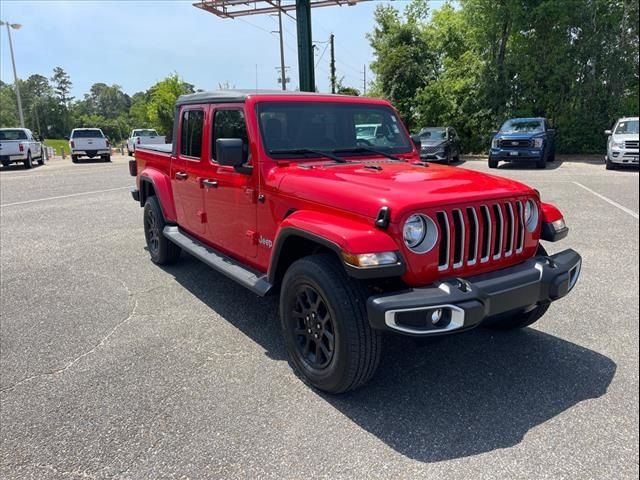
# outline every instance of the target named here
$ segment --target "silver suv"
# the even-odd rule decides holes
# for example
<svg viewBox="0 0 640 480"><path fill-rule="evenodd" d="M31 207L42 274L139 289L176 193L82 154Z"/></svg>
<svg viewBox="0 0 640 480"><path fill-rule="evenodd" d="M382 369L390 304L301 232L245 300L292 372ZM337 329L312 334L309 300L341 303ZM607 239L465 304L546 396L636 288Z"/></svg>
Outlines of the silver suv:
<svg viewBox="0 0 640 480"><path fill-rule="evenodd" d="M639 165L639 117L625 117L618 120L612 130L606 130L604 134L608 135L607 154L605 158L607 170L614 170L619 165Z"/></svg>

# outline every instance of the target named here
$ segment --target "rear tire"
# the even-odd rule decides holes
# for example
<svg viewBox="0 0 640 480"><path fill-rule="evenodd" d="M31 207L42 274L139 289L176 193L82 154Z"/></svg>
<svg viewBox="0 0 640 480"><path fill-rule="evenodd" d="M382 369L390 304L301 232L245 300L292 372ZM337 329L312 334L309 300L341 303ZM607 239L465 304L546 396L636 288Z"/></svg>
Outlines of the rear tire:
<svg viewBox="0 0 640 480"><path fill-rule="evenodd" d="M31 152L29 151L27 154L27 159L23 162L25 169L32 169L33 167L33 161L31 156Z"/></svg>
<svg viewBox="0 0 640 480"><path fill-rule="evenodd" d="M550 307L550 302L544 302L537 305L529 311L522 310L514 313L510 313L488 320L485 326L492 329L503 330L521 329L532 325L544 316ZM538 248L537 255L548 255L542 244Z"/></svg>
<svg viewBox="0 0 640 480"><path fill-rule="evenodd" d="M5 168L9 167L10 163L9 161L2 161L2 166Z"/></svg>
<svg viewBox="0 0 640 480"><path fill-rule="evenodd" d="M360 282L347 276L342 265L333 254L320 254L303 258L292 264L287 271L283 280L280 299L280 317L285 345L289 354L290 364L303 380L318 389L333 394L341 393L361 387L373 376L379 363L381 348L381 334L369 326L366 310L367 289Z"/></svg>
<svg viewBox="0 0 640 480"><path fill-rule="evenodd" d="M103 162L111 162L111 156L109 155L104 155L106 156L102 156L101 158Z"/></svg>
<svg viewBox="0 0 640 480"><path fill-rule="evenodd" d="M179 258L181 251L180 247L170 241L164 236L163 231L166 224L159 202L155 196L149 196L145 203L143 216L144 230L147 245L152 261L159 265L169 265L175 263Z"/></svg>
<svg viewBox="0 0 640 480"><path fill-rule="evenodd" d="M493 159L490 157L488 162L489 168L494 169L498 168L499 162L498 160Z"/></svg>
<svg viewBox="0 0 640 480"><path fill-rule="evenodd" d="M78 163L78 159L79 157L75 155L72 155L71 158L72 159L72 163Z"/></svg>

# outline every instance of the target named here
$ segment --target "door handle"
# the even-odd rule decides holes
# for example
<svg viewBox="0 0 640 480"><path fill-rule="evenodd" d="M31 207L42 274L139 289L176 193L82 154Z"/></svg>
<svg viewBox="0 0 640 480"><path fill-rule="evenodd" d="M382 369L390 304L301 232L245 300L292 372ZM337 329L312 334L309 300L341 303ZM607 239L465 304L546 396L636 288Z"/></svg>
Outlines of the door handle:
<svg viewBox="0 0 640 480"><path fill-rule="evenodd" d="M175 175L176 179L181 180L185 180L188 178L188 174L185 172L176 172Z"/></svg>
<svg viewBox="0 0 640 480"><path fill-rule="evenodd" d="M218 186L218 181L214 180L213 180L206 179L202 180L202 185L206 188L217 188Z"/></svg>

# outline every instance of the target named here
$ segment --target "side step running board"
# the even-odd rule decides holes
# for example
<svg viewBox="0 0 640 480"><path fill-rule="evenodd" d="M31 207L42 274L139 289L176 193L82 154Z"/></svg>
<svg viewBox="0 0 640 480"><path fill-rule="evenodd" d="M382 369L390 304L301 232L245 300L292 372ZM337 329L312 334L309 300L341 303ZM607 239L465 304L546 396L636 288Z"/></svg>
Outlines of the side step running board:
<svg viewBox="0 0 640 480"><path fill-rule="evenodd" d="M244 286L259 296L266 296L272 288L271 283L267 280L267 276L248 269L235 260L205 245L201 242L182 231L176 226L166 226L163 231L164 236L184 250L219 272Z"/></svg>

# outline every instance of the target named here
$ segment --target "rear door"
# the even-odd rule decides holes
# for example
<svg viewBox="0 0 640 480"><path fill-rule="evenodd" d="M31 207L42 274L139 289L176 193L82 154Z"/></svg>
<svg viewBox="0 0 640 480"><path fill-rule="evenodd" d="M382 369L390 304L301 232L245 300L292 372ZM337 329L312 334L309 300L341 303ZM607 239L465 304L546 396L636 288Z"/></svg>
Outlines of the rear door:
<svg viewBox="0 0 640 480"><path fill-rule="evenodd" d="M225 251L237 258L254 258L257 253L256 222L257 208L256 176L257 168L247 173L238 172L233 167L218 165L215 149L216 140L223 138L239 138L243 140L247 152L250 150L244 111L242 105L216 105L212 112L213 125L211 138L210 157L208 175L203 179L205 208L207 216L207 227L206 236L209 241L219 246ZM252 160L248 154L247 165L251 165Z"/></svg>
<svg viewBox="0 0 640 480"><path fill-rule="evenodd" d="M176 199L178 222L182 228L195 235L201 237L205 232L206 216L204 210L202 180L202 162L208 159L207 149L209 144L208 139L205 135L207 113L209 109L209 105L191 105L181 108L175 153L171 163L171 178L173 190Z"/></svg>

